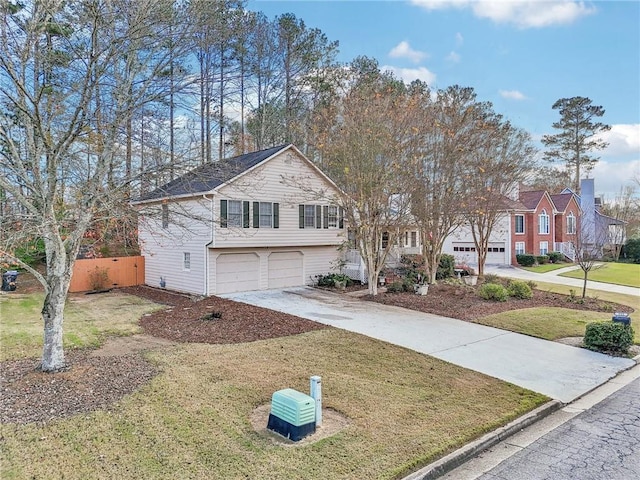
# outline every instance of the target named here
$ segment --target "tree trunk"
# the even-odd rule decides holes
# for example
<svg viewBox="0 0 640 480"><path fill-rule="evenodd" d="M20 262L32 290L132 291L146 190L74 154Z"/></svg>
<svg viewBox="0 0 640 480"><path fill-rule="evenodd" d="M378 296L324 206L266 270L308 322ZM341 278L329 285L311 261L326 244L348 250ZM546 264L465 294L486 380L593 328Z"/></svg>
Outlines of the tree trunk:
<svg viewBox="0 0 640 480"><path fill-rule="evenodd" d="M41 370L45 372L56 372L66 367L63 345L63 331L64 309L71 278L71 266L68 261L68 256L62 241L56 234L49 234L49 240L45 239L45 245L47 261L47 293L43 303L42 314L44 327L43 352L41 363Z"/></svg>
<svg viewBox="0 0 640 480"><path fill-rule="evenodd" d="M584 272L584 278L582 294L582 298L584 299L586 298L587 280L588 274L588 270L583 270Z"/></svg>
<svg viewBox="0 0 640 480"><path fill-rule="evenodd" d="M60 276L54 275L48 277L49 291L45 298L42 311L42 315L44 326L44 341L42 358L41 363L41 370L45 372L56 372L66 367L63 345L63 326L65 301L71 278L67 275Z"/></svg>
<svg viewBox="0 0 640 480"><path fill-rule="evenodd" d="M368 268L368 290L370 295L375 296L378 294L378 281L379 271L375 271L375 268Z"/></svg>

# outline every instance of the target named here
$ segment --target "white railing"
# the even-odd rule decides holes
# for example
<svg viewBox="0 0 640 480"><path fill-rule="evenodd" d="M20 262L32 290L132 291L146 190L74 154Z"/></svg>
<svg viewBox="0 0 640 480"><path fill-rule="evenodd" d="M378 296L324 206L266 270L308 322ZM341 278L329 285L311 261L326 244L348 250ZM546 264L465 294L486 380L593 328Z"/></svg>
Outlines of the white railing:
<svg viewBox="0 0 640 480"><path fill-rule="evenodd" d="M554 242L554 251L562 253L565 257L569 258L572 262L575 261L576 256L574 248L572 242Z"/></svg>

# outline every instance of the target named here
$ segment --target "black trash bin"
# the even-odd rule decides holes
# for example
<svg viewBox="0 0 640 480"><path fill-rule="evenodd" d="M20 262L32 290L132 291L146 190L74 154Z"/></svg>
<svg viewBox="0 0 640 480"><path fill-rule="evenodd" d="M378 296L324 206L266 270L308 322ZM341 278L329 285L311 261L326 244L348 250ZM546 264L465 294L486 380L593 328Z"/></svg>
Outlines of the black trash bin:
<svg viewBox="0 0 640 480"><path fill-rule="evenodd" d="M15 291L17 287L17 282L18 272L14 270L10 270L2 274L2 288L1 286L2 291Z"/></svg>
<svg viewBox="0 0 640 480"><path fill-rule="evenodd" d="M617 323L621 323L624 325L629 326L630 324L630 317L628 313L620 312L615 312L612 318L612 321Z"/></svg>

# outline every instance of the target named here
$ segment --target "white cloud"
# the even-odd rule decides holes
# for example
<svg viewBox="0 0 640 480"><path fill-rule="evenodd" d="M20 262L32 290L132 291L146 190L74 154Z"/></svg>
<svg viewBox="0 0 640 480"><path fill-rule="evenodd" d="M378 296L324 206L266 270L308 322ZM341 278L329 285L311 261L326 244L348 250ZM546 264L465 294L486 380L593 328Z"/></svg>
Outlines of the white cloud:
<svg viewBox="0 0 640 480"><path fill-rule="evenodd" d="M596 12L596 7L586 5L584 1L566 0L543 1L535 0L522 1L468 0L412 0L412 3L428 10L439 10L452 8L463 9L470 8L477 17L489 19L497 23L504 23L513 24L520 28L538 28L560 24L569 24L582 17Z"/></svg>
<svg viewBox="0 0 640 480"><path fill-rule="evenodd" d="M597 195L603 195L607 200L611 200L618 196L622 187L631 184L634 177L640 175L640 159L623 162L608 162L604 160L599 161L591 172L589 176L595 179L595 190Z"/></svg>
<svg viewBox="0 0 640 480"><path fill-rule="evenodd" d="M381 71L390 71L398 78L402 80L406 83L409 83L415 80L421 80L425 82L429 85L433 85L436 80L436 75L424 67L412 68L403 68L385 65L380 67Z"/></svg>
<svg viewBox="0 0 640 480"><path fill-rule="evenodd" d="M459 63L461 59L461 56L457 53L455 51L451 51L446 57L446 60L452 63Z"/></svg>
<svg viewBox="0 0 640 480"><path fill-rule="evenodd" d="M513 100L518 100L518 101L527 99L527 97L519 91L517 90L499 90L499 93L503 98Z"/></svg>
<svg viewBox="0 0 640 480"><path fill-rule="evenodd" d="M618 157L630 155L634 155L640 157L640 124L616 124L611 126L611 130L597 134L597 137L609 143L609 146L601 152L601 156L612 157Z"/></svg>
<svg viewBox="0 0 640 480"><path fill-rule="evenodd" d="M419 51L412 49L407 41L402 41L389 52L389 56L393 58L405 58L416 64L428 57L427 53Z"/></svg>

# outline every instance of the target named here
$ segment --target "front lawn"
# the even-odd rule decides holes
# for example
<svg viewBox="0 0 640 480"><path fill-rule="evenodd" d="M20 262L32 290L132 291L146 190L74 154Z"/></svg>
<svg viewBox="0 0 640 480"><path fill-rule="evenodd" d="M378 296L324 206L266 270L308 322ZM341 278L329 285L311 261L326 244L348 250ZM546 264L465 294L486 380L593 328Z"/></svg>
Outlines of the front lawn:
<svg viewBox="0 0 640 480"><path fill-rule="evenodd" d="M564 308L528 308L510 311L479 318L476 322L485 325L550 340L556 340L567 337L584 336L586 325L592 322L611 320L611 315L598 312L588 312ZM636 337L636 341L640 341L640 337Z"/></svg>
<svg viewBox="0 0 640 480"><path fill-rule="evenodd" d="M401 348L336 329L327 329L291 337L236 345L193 344L152 354L162 373L140 391L111 408L46 424L2 425L3 451L1 478L50 478L51 471L64 478L109 478L132 479L176 478L363 479L392 479L421 466L545 402L545 397L504 382ZM317 443L296 448L279 446L254 431L249 420L255 408L268 403L273 392L288 387L307 392L309 375L322 375L324 406L342 413L350 423L343 431Z"/></svg>
<svg viewBox="0 0 640 480"><path fill-rule="evenodd" d="M604 263L592 269L588 274L588 280L600 282L640 288L640 264L620 263ZM580 269L568 272L559 275L564 277L584 279L584 272Z"/></svg>
<svg viewBox="0 0 640 480"><path fill-rule="evenodd" d="M535 273L545 273L557 270L575 265L571 263L558 263L556 264L549 263L545 264L537 265L529 267L518 267Z"/></svg>
<svg viewBox="0 0 640 480"><path fill-rule="evenodd" d="M66 348L97 347L109 335L128 335L142 331L136 322L141 316L157 309L159 306L147 300L113 291L108 293L93 295L71 295L67 301L65 312L63 341ZM35 357L41 354L43 342L43 332L41 312L44 293L25 293L0 294L0 311L2 315L0 326L0 360Z"/></svg>
<svg viewBox="0 0 640 480"><path fill-rule="evenodd" d="M139 367L147 377L152 370L141 365L139 354L123 356L118 362L106 358L78 355L71 371L55 375L35 374L30 366L21 366L31 390L19 389L13 397L27 401L43 393L61 391L43 412L48 419L22 424L5 418L0 426L1 478L52 478L83 479L87 478L158 479L170 478L279 479L392 479L401 477L448 452L544 403L547 398L505 382L396 346L337 329L327 328L284 337L230 344L184 343L159 349L146 354L158 374L133 393L102 409L73 414L74 403L97 397L82 380L102 375L101 368L115 372L108 381L121 390ZM310 375L322 375L323 406L343 416L347 425L335 435L302 446L282 446L253 428L251 418L257 408L269 404L273 391L289 387L306 392ZM2 419L7 411L9 393L16 385L17 362L4 362L0 371L4 392ZM196 310L184 302L162 316L164 322L173 314L176 330L180 328L180 317ZM202 320L203 324L220 321L231 315L227 301L214 304L222 319ZM125 312L133 300L122 294L122 309L112 304L110 311ZM86 312L101 298L94 297L77 307ZM110 324L96 322L97 336ZM14 327L10 336L15 344L20 329ZM13 355L21 357L21 349L13 348ZM274 316L273 328L277 330L279 317ZM264 315L264 309L256 310L256 318Z"/></svg>

